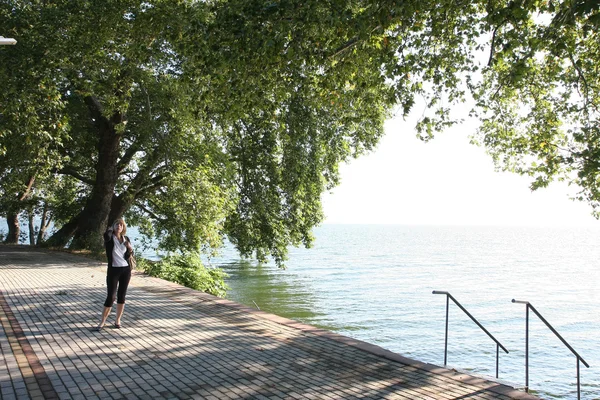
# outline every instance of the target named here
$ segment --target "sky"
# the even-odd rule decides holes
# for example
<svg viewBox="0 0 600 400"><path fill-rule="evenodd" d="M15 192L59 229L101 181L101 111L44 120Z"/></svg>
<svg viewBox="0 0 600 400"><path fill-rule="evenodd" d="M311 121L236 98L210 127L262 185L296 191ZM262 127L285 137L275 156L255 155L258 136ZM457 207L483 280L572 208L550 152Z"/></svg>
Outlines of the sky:
<svg viewBox="0 0 600 400"><path fill-rule="evenodd" d="M341 184L322 196L326 224L395 224L418 225L479 225L502 226L585 226L600 227L600 223L591 214L592 209L588 204L569 199L577 190L565 183L553 182L549 187L532 192L529 188L530 178L507 172L496 172L491 158L483 148L470 144L468 138L475 130L477 124L471 121L441 133L427 144L416 138L414 128L415 118L405 121L399 116L388 121L385 126L386 133L375 150L370 153L341 166Z"/></svg>

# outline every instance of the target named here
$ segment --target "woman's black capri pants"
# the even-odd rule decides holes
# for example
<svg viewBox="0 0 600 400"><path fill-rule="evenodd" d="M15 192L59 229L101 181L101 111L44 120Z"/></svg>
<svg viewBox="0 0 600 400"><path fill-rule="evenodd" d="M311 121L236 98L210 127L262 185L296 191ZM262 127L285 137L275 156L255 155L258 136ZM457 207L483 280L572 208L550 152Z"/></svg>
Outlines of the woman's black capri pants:
<svg viewBox="0 0 600 400"><path fill-rule="evenodd" d="M108 267L107 276L107 286L108 292L106 300L104 304L105 307L112 307L116 297L118 304L124 304L127 290L131 277L131 269L128 265L127 267Z"/></svg>

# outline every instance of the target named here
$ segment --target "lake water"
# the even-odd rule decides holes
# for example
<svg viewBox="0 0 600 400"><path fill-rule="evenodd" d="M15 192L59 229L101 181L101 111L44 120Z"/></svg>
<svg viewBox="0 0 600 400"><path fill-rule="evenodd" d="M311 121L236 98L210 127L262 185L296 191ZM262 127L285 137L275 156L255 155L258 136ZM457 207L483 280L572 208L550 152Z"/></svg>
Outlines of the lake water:
<svg viewBox="0 0 600 400"><path fill-rule="evenodd" d="M432 294L433 290L448 291L509 350L509 354L500 353L500 379L523 387L525 383L525 305L511 303L512 298L529 301L589 364L590 368L581 365L582 399L600 399L600 228L452 227L374 225L325 225L314 230L316 240L313 249L291 249L287 269L282 270L273 265L241 260L232 248L225 248L221 257L211 260L211 264L223 268L229 275L230 299L262 310L317 326L372 343L414 359L439 365L444 363L445 296ZM530 312L530 354L529 385L532 392L543 398L576 399L576 358L534 314ZM489 377L495 376L496 344L451 302L449 329L448 364L453 367ZM135 228L129 233L135 243Z"/></svg>
<svg viewBox="0 0 600 400"><path fill-rule="evenodd" d="M500 350L500 379L521 386L525 385L525 305L511 303L512 298L529 301L569 343L591 367L581 366L582 399L600 399L600 228L451 227L371 225L325 225L315 230L316 240L313 249L292 249L285 271L273 265L240 260L232 249L226 249L221 257L211 260L211 264L222 268L229 274L230 298L241 303L372 343L414 359L439 365L444 363L445 295L432 295L433 290L448 291L510 351L509 355ZM576 398L576 358L534 314L530 313L529 385L533 393L545 398ZM453 367L489 377L495 376L496 344L451 302L449 329L448 364Z"/></svg>

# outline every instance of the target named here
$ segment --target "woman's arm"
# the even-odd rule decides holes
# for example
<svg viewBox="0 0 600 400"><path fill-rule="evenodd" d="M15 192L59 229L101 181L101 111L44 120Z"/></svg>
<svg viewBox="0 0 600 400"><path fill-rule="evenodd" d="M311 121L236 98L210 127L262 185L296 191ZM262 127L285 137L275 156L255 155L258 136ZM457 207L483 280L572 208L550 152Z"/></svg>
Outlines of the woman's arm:
<svg viewBox="0 0 600 400"><path fill-rule="evenodd" d="M110 229L107 229L103 236L104 236L104 244L109 268L111 265L112 267L112 253L113 247L114 245L112 241L112 237L113 233L112 228L108 228Z"/></svg>
<svg viewBox="0 0 600 400"><path fill-rule="evenodd" d="M130 257L134 252L130 239L126 236L125 237L125 245L127 249L125 256L126 259Z"/></svg>
<svg viewBox="0 0 600 400"><path fill-rule="evenodd" d="M105 231L104 236L104 240L105 244L111 240L112 240L113 232L113 231L112 227L110 227Z"/></svg>

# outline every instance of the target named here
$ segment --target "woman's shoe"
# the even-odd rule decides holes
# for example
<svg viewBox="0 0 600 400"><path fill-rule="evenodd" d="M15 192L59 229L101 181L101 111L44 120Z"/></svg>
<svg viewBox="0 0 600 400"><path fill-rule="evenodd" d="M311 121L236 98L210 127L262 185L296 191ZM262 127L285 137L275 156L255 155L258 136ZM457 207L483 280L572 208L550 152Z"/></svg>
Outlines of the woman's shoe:
<svg viewBox="0 0 600 400"><path fill-rule="evenodd" d="M120 329L121 328L121 324L117 323L115 323L114 326L116 329Z"/></svg>
<svg viewBox="0 0 600 400"><path fill-rule="evenodd" d="M99 332L101 332L103 328L103 326L100 326L100 325L96 327L95 326L94 331Z"/></svg>

